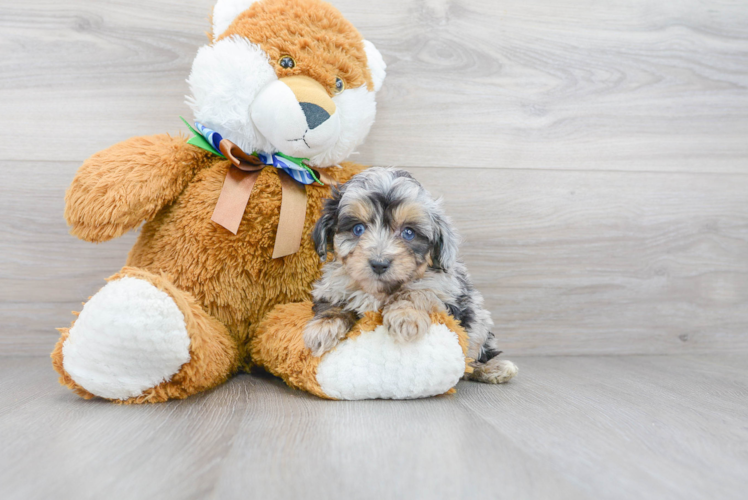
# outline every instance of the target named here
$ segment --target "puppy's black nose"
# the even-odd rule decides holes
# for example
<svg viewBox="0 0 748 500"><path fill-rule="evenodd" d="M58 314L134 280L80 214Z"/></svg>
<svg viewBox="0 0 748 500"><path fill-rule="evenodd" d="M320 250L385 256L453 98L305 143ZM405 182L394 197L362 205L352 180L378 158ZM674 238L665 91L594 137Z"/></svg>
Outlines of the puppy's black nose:
<svg viewBox="0 0 748 500"><path fill-rule="evenodd" d="M374 273L378 275L385 273L388 269L391 263L391 259L384 260L384 259L380 260L370 259L369 263Z"/></svg>
<svg viewBox="0 0 748 500"><path fill-rule="evenodd" d="M317 104L306 102L299 102L300 105L304 113L309 129L314 129L329 119L330 115L327 111Z"/></svg>

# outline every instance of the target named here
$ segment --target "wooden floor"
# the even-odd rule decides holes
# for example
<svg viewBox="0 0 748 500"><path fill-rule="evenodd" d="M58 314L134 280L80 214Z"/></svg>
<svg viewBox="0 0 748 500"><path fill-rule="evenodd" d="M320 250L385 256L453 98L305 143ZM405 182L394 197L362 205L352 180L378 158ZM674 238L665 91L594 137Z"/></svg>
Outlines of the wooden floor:
<svg viewBox="0 0 748 500"><path fill-rule="evenodd" d="M216 390L188 400L156 405L123 407L97 400L84 401L56 384L48 359L36 357L0 358L0 498L25 500L53 498L100 499L252 498L359 499L415 498L528 499L744 499L748 486L748 355L573 357L517 357L520 376L504 387L461 382L456 395L416 401L329 402L287 388L281 381L267 376L241 375Z"/></svg>

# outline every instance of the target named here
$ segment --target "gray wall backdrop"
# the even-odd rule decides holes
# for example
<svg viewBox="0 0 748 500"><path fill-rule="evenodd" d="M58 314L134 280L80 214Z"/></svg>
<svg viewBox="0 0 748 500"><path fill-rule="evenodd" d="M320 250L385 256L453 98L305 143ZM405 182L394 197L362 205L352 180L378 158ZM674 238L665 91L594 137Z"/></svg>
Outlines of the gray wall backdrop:
<svg viewBox="0 0 748 500"><path fill-rule="evenodd" d="M748 5L745 1L423 0L337 0L333 2L381 50L389 67L374 129L355 162L407 167L433 192L441 194L465 241L463 255L494 316L508 354L617 354L731 351L748 349ZM206 39L212 0L67 0L2 1L0 12L0 312L0 354L48 355L57 337L54 327L68 326L73 311L122 266L135 234L97 246L70 237L62 216L64 191L84 158L129 136L183 131L178 115L190 116L184 100L192 57Z"/></svg>

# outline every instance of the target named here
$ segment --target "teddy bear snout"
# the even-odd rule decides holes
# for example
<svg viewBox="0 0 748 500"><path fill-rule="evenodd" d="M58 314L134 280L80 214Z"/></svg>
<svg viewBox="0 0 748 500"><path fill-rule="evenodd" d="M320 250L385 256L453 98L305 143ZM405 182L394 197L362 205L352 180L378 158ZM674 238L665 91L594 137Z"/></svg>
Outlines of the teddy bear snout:
<svg viewBox="0 0 748 500"><path fill-rule="evenodd" d="M290 156L308 158L324 153L336 144L340 134L340 124L335 103L321 84L307 76L293 76L279 79L270 83L260 91L251 106L251 117L258 131L279 151Z"/></svg>
<svg viewBox="0 0 748 500"><path fill-rule="evenodd" d="M308 104L314 105L323 110L329 115L335 114L336 108L335 104L328 94L324 87L318 81L306 76L293 76L279 79L278 80L290 88L298 102L303 105Z"/></svg>
<svg viewBox="0 0 748 500"><path fill-rule="evenodd" d="M299 102L300 105L305 115L307 123L309 129L314 129L329 119L330 115L325 109L320 106L313 103L303 102Z"/></svg>

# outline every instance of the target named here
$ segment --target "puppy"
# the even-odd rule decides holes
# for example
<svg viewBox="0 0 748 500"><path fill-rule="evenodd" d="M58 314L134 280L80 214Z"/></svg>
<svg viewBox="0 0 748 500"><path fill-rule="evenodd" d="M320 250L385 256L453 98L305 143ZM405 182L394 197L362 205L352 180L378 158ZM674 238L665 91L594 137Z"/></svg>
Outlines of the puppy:
<svg viewBox="0 0 748 500"><path fill-rule="evenodd" d="M497 340L490 330L493 325L490 314L483 306L483 297L473 286L464 264L458 260L458 238L438 202L406 171L375 167L364 171L333 191L333 197L327 201L312 234L320 258L325 261L329 251L333 251L334 259L323 267L323 276L313 287L314 317L305 328L304 341L316 357L331 349L341 340L365 311L382 311L384 325L397 341L406 342L423 336L431 325L430 312L447 310L469 334L468 356L474 360L474 372L467 378L488 383L503 383L511 379L519 370L511 361L497 359Z"/></svg>

